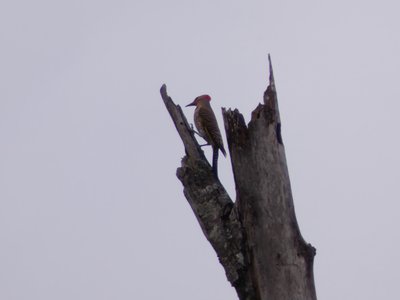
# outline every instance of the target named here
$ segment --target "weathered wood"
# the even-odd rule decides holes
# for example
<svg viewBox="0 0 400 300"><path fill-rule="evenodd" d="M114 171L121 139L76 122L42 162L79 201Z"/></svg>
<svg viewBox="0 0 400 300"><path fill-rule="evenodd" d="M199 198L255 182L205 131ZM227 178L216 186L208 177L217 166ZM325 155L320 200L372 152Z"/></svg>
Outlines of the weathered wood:
<svg viewBox="0 0 400 300"><path fill-rule="evenodd" d="M300 233L295 214L284 148L280 131L281 127L275 85L272 68L270 63L270 83L264 95L264 104L259 106L253 111L251 120L246 127L243 116L237 111L223 109L223 115L234 174L237 196L236 202L243 227L245 231L246 243L250 257L250 267L256 282L257 293L260 299L290 299L305 300L316 299L312 267L315 250L311 245L306 244Z"/></svg>
<svg viewBox="0 0 400 300"><path fill-rule="evenodd" d="M231 284L235 287L240 299L255 299L253 296L254 290L251 279L247 278L248 274L246 266L245 255L243 252L243 241L241 225L233 202L222 185L219 180L214 174L210 165L195 138L193 132L188 123L179 105L175 105L171 98L167 94L166 87L164 84L161 89L161 95L185 147L186 155L182 160L182 166L177 169L177 175L184 187L184 194L190 205L201 227L204 234L211 244L216 252L220 262L224 267L227 277Z"/></svg>
<svg viewBox="0 0 400 300"><path fill-rule="evenodd" d="M213 175L211 167L198 144L180 107L175 105L167 94L165 84L161 89L161 95L185 146L186 155L182 160L182 165L177 171L177 175L184 187L184 193L205 235L215 250L230 282L235 288L240 300L316 300L313 273L313 263L315 249L304 241L300 233L295 214L284 148L281 133L281 126L275 84L271 62L269 58L270 74L270 83L264 94L264 104L260 104L252 113L251 121L247 125L238 110L222 109L236 187L236 200L234 204L217 177Z"/></svg>
<svg viewBox="0 0 400 300"><path fill-rule="evenodd" d="M165 83L160 90L161 96L168 111L180 136L185 147L185 151L187 155L196 159L207 161L196 140L194 136L193 130L190 128L186 118L182 111L181 107L178 105L176 105L168 95Z"/></svg>

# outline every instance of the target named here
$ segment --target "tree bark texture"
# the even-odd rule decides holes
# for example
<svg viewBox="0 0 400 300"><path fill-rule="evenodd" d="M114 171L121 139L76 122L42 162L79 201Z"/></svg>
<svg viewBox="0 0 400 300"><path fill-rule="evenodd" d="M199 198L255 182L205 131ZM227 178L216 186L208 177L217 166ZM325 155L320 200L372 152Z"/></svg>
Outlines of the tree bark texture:
<svg viewBox="0 0 400 300"><path fill-rule="evenodd" d="M270 82L264 94L263 102L252 113L251 121L247 125L238 110L222 109L224 122L236 188L236 202L232 201L219 180L213 173L212 169L198 143L179 105L175 105L167 93L165 84L161 89L161 95L185 147L186 156L182 160L181 166L177 171L177 176L183 185L185 195L206 237L216 252L230 282L241 300L315 300L316 296L313 274L313 264L315 249L302 238L296 219L281 131L281 126L274 78L270 59Z"/></svg>

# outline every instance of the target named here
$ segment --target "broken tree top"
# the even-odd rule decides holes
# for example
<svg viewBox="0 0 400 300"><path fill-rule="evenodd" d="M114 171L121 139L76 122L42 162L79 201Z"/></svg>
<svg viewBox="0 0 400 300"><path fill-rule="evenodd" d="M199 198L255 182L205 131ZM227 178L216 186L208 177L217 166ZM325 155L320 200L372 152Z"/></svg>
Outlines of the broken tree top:
<svg viewBox="0 0 400 300"><path fill-rule="evenodd" d="M184 145L186 154L176 173L184 188L184 193L206 237L216 252L230 282L235 288L240 299L253 299L312 300L316 299L313 272L313 264L315 249L302 238L295 214L290 182L281 132L281 126L274 77L269 57L270 82L264 94L263 104L259 104L253 112L250 122L246 125L243 116L238 110L222 109L223 116L236 190L236 202L232 201L220 181L213 173L212 169L198 143L179 105L175 105L168 95L165 84L161 89L161 95Z"/></svg>

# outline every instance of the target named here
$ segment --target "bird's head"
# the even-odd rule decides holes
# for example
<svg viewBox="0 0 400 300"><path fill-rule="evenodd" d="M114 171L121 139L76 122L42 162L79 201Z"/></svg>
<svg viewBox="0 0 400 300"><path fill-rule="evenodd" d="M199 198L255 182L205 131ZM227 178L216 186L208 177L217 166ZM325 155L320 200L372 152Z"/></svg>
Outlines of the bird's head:
<svg viewBox="0 0 400 300"><path fill-rule="evenodd" d="M193 102L187 105L186 106L186 107L191 106L196 106L201 103L205 103L205 102L207 103L211 101L211 97L208 95L202 95L197 97L196 97Z"/></svg>

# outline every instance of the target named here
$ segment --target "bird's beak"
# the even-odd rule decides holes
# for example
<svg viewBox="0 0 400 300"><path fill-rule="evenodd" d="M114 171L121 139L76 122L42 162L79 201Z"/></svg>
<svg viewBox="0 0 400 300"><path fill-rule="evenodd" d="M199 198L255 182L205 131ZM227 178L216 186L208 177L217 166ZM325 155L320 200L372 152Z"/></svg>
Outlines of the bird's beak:
<svg viewBox="0 0 400 300"><path fill-rule="evenodd" d="M193 101L193 102L187 105L186 106L186 107L191 106L195 106L195 101Z"/></svg>

